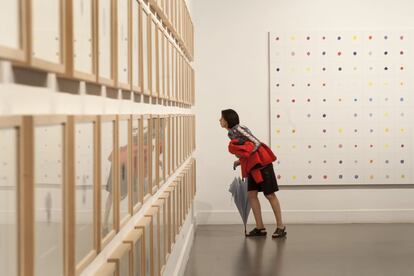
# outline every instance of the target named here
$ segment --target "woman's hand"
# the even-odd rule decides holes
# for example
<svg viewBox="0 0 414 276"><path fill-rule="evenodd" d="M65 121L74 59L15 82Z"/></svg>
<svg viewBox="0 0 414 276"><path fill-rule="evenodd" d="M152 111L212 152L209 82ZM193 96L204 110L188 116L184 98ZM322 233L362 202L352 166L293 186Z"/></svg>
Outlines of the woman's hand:
<svg viewBox="0 0 414 276"><path fill-rule="evenodd" d="M239 165L240 167L240 162L241 161L237 160L235 162L234 160L233 166L233 170L235 170Z"/></svg>

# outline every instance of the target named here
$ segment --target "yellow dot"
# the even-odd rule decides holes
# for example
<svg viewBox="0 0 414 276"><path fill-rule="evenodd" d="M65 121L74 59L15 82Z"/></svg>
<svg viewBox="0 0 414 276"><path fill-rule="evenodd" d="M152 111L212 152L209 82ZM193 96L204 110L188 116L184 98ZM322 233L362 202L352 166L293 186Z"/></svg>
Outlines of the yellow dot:
<svg viewBox="0 0 414 276"><path fill-rule="evenodd" d="M389 113L387 112L383 114L385 115L383 116L388 117L389 115Z"/></svg>
<svg viewBox="0 0 414 276"><path fill-rule="evenodd" d="M310 72L311 70L310 66L309 68L308 66L306 69L307 72Z"/></svg>
<svg viewBox="0 0 414 276"><path fill-rule="evenodd" d="M343 129L341 128L339 129L338 130L339 133L343 133Z"/></svg>
<svg viewBox="0 0 414 276"><path fill-rule="evenodd" d="M358 38L355 34L352 39L353 39L355 42Z"/></svg>
<svg viewBox="0 0 414 276"><path fill-rule="evenodd" d="M384 82L384 86L388 86L389 83L388 82Z"/></svg>
<svg viewBox="0 0 414 276"><path fill-rule="evenodd" d="M277 129L276 132L278 134L280 134L280 129Z"/></svg>
<svg viewBox="0 0 414 276"><path fill-rule="evenodd" d="M388 146L390 145L386 144L385 143L384 148L388 149L390 147Z"/></svg>
<svg viewBox="0 0 414 276"><path fill-rule="evenodd" d="M405 179L405 175L403 173L401 176L402 179Z"/></svg>
<svg viewBox="0 0 414 276"><path fill-rule="evenodd" d="M373 175L370 175L370 178L371 180L375 178L374 177Z"/></svg>
<svg viewBox="0 0 414 276"><path fill-rule="evenodd" d="M291 36L291 40L296 40L296 37L295 36Z"/></svg>
<svg viewBox="0 0 414 276"><path fill-rule="evenodd" d="M389 128L385 128L385 132L388 133L389 132Z"/></svg>
<svg viewBox="0 0 414 276"><path fill-rule="evenodd" d="M404 84L404 82L400 82L400 86L403 86Z"/></svg>
<svg viewBox="0 0 414 276"><path fill-rule="evenodd" d="M296 176L292 176L292 180L296 180Z"/></svg>
<svg viewBox="0 0 414 276"><path fill-rule="evenodd" d="M403 133L406 131L404 130L406 129L402 128L399 130Z"/></svg>
<svg viewBox="0 0 414 276"><path fill-rule="evenodd" d="M292 149L296 149L296 145L294 145L293 144Z"/></svg>
<svg viewBox="0 0 414 276"><path fill-rule="evenodd" d="M373 82L369 82L368 84L371 88L373 86Z"/></svg>
<svg viewBox="0 0 414 276"><path fill-rule="evenodd" d="M279 145L277 145L276 148L279 149L282 147Z"/></svg>
<svg viewBox="0 0 414 276"><path fill-rule="evenodd" d="M292 133L295 134L296 132L296 130L294 129L292 129Z"/></svg>

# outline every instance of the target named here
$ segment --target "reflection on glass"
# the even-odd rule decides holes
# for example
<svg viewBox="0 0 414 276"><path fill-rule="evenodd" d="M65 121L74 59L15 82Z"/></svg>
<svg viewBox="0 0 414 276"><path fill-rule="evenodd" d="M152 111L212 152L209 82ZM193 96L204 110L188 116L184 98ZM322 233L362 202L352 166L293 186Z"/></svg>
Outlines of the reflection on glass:
<svg viewBox="0 0 414 276"><path fill-rule="evenodd" d="M151 137L152 135L151 144L151 150L152 170L152 187L156 187L158 186L157 177L157 171L158 173L157 164L157 158L157 131L159 118L153 118L152 121L152 132Z"/></svg>
<svg viewBox="0 0 414 276"><path fill-rule="evenodd" d="M134 276L141 276L142 264L142 239L139 239L135 244L135 251L134 255L135 259L134 261L135 271Z"/></svg>
<svg viewBox="0 0 414 276"><path fill-rule="evenodd" d="M150 186L149 173L150 175L149 166L150 162L149 141L150 140L149 135L149 129L150 123L149 119L144 119L143 124L143 155L144 153L143 159L144 165L143 163L144 170L143 175L144 173L144 196L150 193L150 189L149 184Z"/></svg>
<svg viewBox="0 0 414 276"><path fill-rule="evenodd" d="M93 215L94 193L94 129L94 123L91 122L87 123L79 123L75 125L75 169L76 173L75 182L75 214L76 222L75 226L76 232L76 263L79 263L88 253L92 251L94 246L93 241L93 223L94 219Z"/></svg>
<svg viewBox="0 0 414 276"><path fill-rule="evenodd" d="M64 141L62 124L52 126L39 126L35 128L34 138L35 140L35 196L34 194L35 203L35 275L50 276L62 275L64 271L63 262L63 187L64 183L63 172Z"/></svg>
<svg viewBox="0 0 414 276"><path fill-rule="evenodd" d="M145 228L145 270L145 276L151 276L151 252L152 254L151 245L152 247L151 238L151 231L150 224L148 224Z"/></svg>
<svg viewBox="0 0 414 276"><path fill-rule="evenodd" d="M130 276L129 265L129 253L127 253L123 255L120 260L120 267L119 276Z"/></svg>
<svg viewBox="0 0 414 276"><path fill-rule="evenodd" d="M0 195L1 199L0 204L0 265L2 273L5 275L17 276L17 235L18 231L17 226L17 188L18 182L17 178L18 170L17 163L18 165L18 148L17 150L18 143L17 136L18 134L16 129L11 128L9 129L0 129Z"/></svg>
<svg viewBox="0 0 414 276"><path fill-rule="evenodd" d="M159 166L158 164L159 172L159 184L161 184L164 182L165 160L165 152L164 154L165 148L165 127L166 127L164 118L161 118L159 121L159 131L160 129L158 146L159 154Z"/></svg>
<svg viewBox="0 0 414 276"><path fill-rule="evenodd" d="M102 183L100 184L101 200L101 214L103 214L102 220L101 231L102 236L104 239L110 231L114 229L113 216L113 193L112 160L112 154L114 146L113 134L114 126L113 120L106 122L102 122L101 129L101 179Z"/></svg>
<svg viewBox="0 0 414 276"><path fill-rule="evenodd" d="M140 134L139 130L140 120L136 119L132 122L132 160L133 180L132 178L133 191L133 204L134 206L139 203L142 197L139 182L140 184L139 173L140 160L139 157L140 153L139 150L140 138Z"/></svg>
<svg viewBox="0 0 414 276"><path fill-rule="evenodd" d="M129 210L128 205L129 207L128 186L128 173L129 175L128 166L128 160L129 154L128 156L129 151L128 146L128 126L129 120L123 120L119 122L119 155L120 163L119 170L120 168L119 174L120 196L120 217L121 221L129 214Z"/></svg>

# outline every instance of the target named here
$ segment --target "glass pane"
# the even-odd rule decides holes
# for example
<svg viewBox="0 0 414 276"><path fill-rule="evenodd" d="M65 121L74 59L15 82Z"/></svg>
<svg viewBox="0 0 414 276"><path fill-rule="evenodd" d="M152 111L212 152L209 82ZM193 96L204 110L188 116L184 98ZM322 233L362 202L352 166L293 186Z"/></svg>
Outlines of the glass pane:
<svg viewBox="0 0 414 276"><path fill-rule="evenodd" d="M142 13L142 36L143 66L143 83L144 91L148 91L149 89L149 73L148 75L149 69L149 60L148 41L149 43L148 36L149 35L148 28L148 19L149 19L148 15L144 10Z"/></svg>
<svg viewBox="0 0 414 276"><path fill-rule="evenodd" d="M166 177L169 176L170 172L170 132L170 128L169 123L170 125L170 120L171 119L167 118L165 120L165 126L164 130L165 134L164 151L164 155L165 155L164 159L165 165L165 173Z"/></svg>
<svg viewBox="0 0 414 276"><path fill-rule="evenodd" d="M35 128L35 193L35 275L42 276L52 276L63 275L63 187L64 183L63 172L64 141L62 124L53 126L40 126Z"/></svg>
<svg viewBox="0 0 414 276"><path fill-rule="evenodd" d="M75 184L75 212L76 222L75 226L76 232L76 263L78 263L90 252L94 249L94 235L93 231L94 213L94 160L94 122L89 122L87 123L80 123L75 125L75 169L76 173Z"/></svg>
<svg viewBox="0 0 414 276"><path fill-rule="evenodd" d="M159 178L159 182L160 184L164 183L164 178L165 162L164 157L165 159L164 149L165 151L165 119L163 118L159 120L159 131L160 129L158 146L159 154Z"/></svg>
<svg viewBox="0 0 414 276"><path fill-rule="evenodd" d="M173 69L173 59L172 57L173 53L172 49L172 45L170 41L168 41L168 64L169 62L168 71L168 81L169 89L170 99L173 99L172 89L173 85L172 79Z"/></svg>
<svg viewBox="0 0 414 276"><path fill-rule="evenodd" d="M134 276L140 276L143 274L141 273L142 267L142 241L140 238L135 244L135 249L134 256L135 257L134 264L135 269L134 272Z"/></svg>
<svg viewBox="0 0 414 276"><path fill-rule="evenodd" d="M129 47L129 18L128 14L130 10L129 4L129 0L117 0L117 14L118 12L117 24L118 38L117 36L118 50L118 81L126 85L129 81L129 66L128 59L130 58L128 53Z"/></svg>
<svg viewBox="0 0 414 276"><path fill-rule="evenodd" d="M130 276L129 265L129 254L128 252L122 256L120 260L120 268L119 275L122 276Z"/></svg>
<svg viewBox="0 0 414 276"><path fill-rule="evenodd" d="M101 129L101 179L102 183L100 184L101 200L101 210L102 220L101 231L103 239L114 227L113 220L113 194L112 192L113 188L112 165L112 156L114 145L113 137L114 125L113 121L109 121L107 122L102 122Z"/></svg>
<svg viewBox="0 0 414 276"><path fill-rule="evenodd" d="M140 58L139 53L140 49L139 38L139 32L140 28L139 15L140 10L139 9L139 2L137 1L132 1L132 6L133 4L132 11L133 9L132 24L132 34L133 38L132 43L132 76L133 85L135 86L139 86L140 64Z"/></svg>
<svg viewBox="0 0 414 276"><path fill-rule="evenodd" d="M0 265L2 273L5 275L17 276L17 235L18 231L17 226L17 210L18 160L18 138L17 140L18 130L11 128L6 129L0 129L0 195L2 199L0 203Z"/></svg>
<svg viewBox="0 0 414 276"><path fill-rule="evenodd" d="M152 70L151 74L152 84L151 88L153 97L154 96L158 94L157 86L157 77L158 79L157 70L157 40L157 32L158 28L153 20L151 20L151 66Z"/></svg>
<svg viewBox="0 0 414 276"><path fill-rule="evenodd" d="M139 128L140 124L140 120L136 119L132 122L133 131L132 129L132 157L133 179L133 202L134 206L139 203L142 197L139 182L140 184L139 174L140 158L139 160L140 151L139 153L140 137L140 133Z"/></svg>
<svg viewBox="0 0 414 276"><path fill-rule="evenodd" d="M99 61L99 76L105 78L110 79L112 76L111 70L112 66L111 55L111 37L112 33L111 28L111 0L99 0L99 11L98 9L99 17L98 28L99 37L98 35L99 45L98 57Z"/></svg>
<svg viewBox="0 0 414 276"><path fill-rule="evenodd" d="M162 32L158 30L157 32L158 36L158 50L157 52L159 64L159 79L158 77L159 83L159 92L161 97L164 97L164 63L163 54L164 52L163 47L164 49L163 36L164 38L163 32Z"/></svg>
<svg viewBox="0 0 414 276"><path fill-rule="evenodd" d="M160 231L160 265L161 269L163 267L165 263L166 249L166 238L165 233L166 235L165 229L166 231L165 218L165 204L162 204L160 208L160 227L159 225Z"/></svg>
<svg viewBox="0 0 414 276"><path fill-rule="evenodd" d="M149 119L144 119L143 124L143 149L144 157L143 155L144 169L144 196L150 193L150 189L149 184L150 186L149 179L149 173L150 175L149 167L150 157L149 146L150 148L149 142L150 138L149 137Z"/></svg>
<svg viewBox="0 0 414 276"><path fill-rule="evenodd" d="M120 164L119 168L120 170L119 174L120 196L120 218L121 220L126 217L129 213L129 207L128 186L128 173L129 175L128 166L129 153L128 140L128 135L129 133L128 128L129 120L123 120L119 122L119 154Z"/></svg>
<svg viewBox="0 0 414 276"><path fill-rule="evenodd" d="M147 225L145 228L145 276L151 276L151 236L151 230L150 225Z"/></svg>
<svg viewBox="0 0 414 276"><path fill-rule="evenodd" d="M75 70L87 73L93 73L93 53L92 26L93 22L92 17L93 1L89 0L84 0L82 1L73 1L73 36L74 64Z"/></svg>
<svg viewBox="0 0 414 276"><path fill-rule="evenodd" d="M152 187L156 187L158 186L157 177L157 151L157 131L159 118L153 118L152 121L152 130L151 149L152 169Z"/></svg>
<svg viewBox="0 0 414 276"><path fill-rule="evenodd" d="M0 37L0 45L5 46L9 48L16 49L20 49L21 45L19 36L21 27L20 24L20 18L19 14L20 6L19 1L2 1L0 11L0 33L2 34Z"/></svg>

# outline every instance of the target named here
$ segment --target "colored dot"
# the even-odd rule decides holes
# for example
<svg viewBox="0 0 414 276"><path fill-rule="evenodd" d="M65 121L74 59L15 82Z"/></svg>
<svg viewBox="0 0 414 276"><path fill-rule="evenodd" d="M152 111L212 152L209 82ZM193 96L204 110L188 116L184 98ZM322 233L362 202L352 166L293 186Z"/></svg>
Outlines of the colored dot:
<svg viewBox="0 0 414 276"><path fill-rule="evenodd" d="M282 147L279 145L275 146L279 149ZM279 162L279 164L280 164L280 163Z"/></svg>
<svg viewBox="0 0 414 276"><path fill-rule="evenodd" d="M310 100L308 97L307 102L311 102L311 98Z"/></svg>
<svg viewBox="0 0 414 276"><path fill-rule="evenodd" d="M293 134L297 132L296 131L294 128L292 131Z"/></svg>
<svg viewBox="0 0 414 276"><path fill-rule="evenodd" d="M310 37L308 36L305 38L308 40L310 40Z"/></svg>
<svg viewBox="0 0 414 276"><path fill-rule="evenodd" d="M374 176L372 175L370 175L370 180L373 180L374 178Z"/></svg>
<svg viewBox="0 0 414 276"><path fill-rule="evenodd" d="M291 36L291 40L296 40L296 37L295 36Z"/></svg>
<svg viewBox="0 0 414 276"><path fill-rule="evenodd" d="M369 55L371 56L372 55L372 51L369 51L368 54Z"/></svg>
<svg viewBox="0 0 414 276"><path fill-rule="evenodd" d="M354 178L357 179L360 177L357 175L355 175Z"/></svg>
<svg viewBox="0 0 414 276"><path fill-rule="evenodd" d="M276 41L280 41L278 40L281 38L277 37L275 39Z"/></svg>
<svg viewBox="0 0 414 276"><path fill-rule="evenodd" d="M386 51L385 50L384 55L388 55L388 52Z"/></svg>
<svg viewBox="0 0 414 276"><path fill-rule="evenodd" d="M309 52L307 52L307 54L309 57L311 53Z"/></svg>
<svg viewBox="0 0 414 276"><path fill-rule="evenodd" d="M343 175L339 175L338 178L341 179L343 178Z"/></svg>
<svg viewBox="0 0 414 276"><path fill-rule="evenodd" d="M324 174L323 179L327 179L327 175L325 175Z"/></svg>
<svg viewBox="0 0 414 276"><path fill-rule="evenodd" d="M386 143L384 146L385 149L388 149L389 147L388 143L387 145Z"/></svg>
<svg viewBox="0 0 414 276"><path fill-rule="evenodd" d="M387 40L388 38L387 34L386 36L385 34L384 39Z"/></svg>
<svg viewBox="0 0 414 276"><path fill-rule="evenodd" d="M309 68L308 66L306 69L307 72L310 72L311 70L310 66Z"/></svg>
<svg viewBox="0 0 414 276"><path fill-rule="evenodd" d="M280 179L281 179L281 175L277 175L277 178Z"/></svg>
<svg viewBox="0 0 414 276"><path fill-rule="evenodd" d="M384 112L384 116L387 117L390 115L386 112L385 114Z"/></svg>
<svg viewBox="0 0 414 276"><path fill-rule="evenodd" d="M404 113L401 113L400 116L403 117L404 117Z"/></svg>
<svg viewBox="0 0 414 276"><path fill-rule="evenodd" d="M326 114L323 114L322 117L325 118L326 118Z"/></svg>
<svg viewBox="0 0 414 276"><path fill-rule="evenodd" d="M341 36L339 36L338 35L337 40L341 40Z"/></svg>
<svg viewBox="0 0 414 276"><path fill-rule="evenodd" d="M388 82L384 82L384 86L388 86L389 83Z"/></svg>
<svg viewBox="0 0 414 276"><path fill-rule="evenodd" d="M308 179L312 179L312 175L308 175Z"/></svg>
<svg viewBox="0 0 414 276"><path fill-rule="evenodd" d="M354 41L358 39L358 38L355 34L352 39L354 40Z"/></svg>
<svg viewBox="0 0 414 276"><path fill-rule="evenodd" d="M403 40L404 38L404 36L400 36L400 40Z"/></svg>
<svg viewBox="0 0 414 276"><path fill-rule="evenodd" d="M309 83L308 82L307 87L310 87L312 85Z"/></svg>
<svg viewBox="0 0 414 276"><path fill-rule="evenodd" d="M404 173L403 175L402 173L401 178L404 179L405 177Z"/></svg>
<svg viewBox="0 0 414 276"><path fill-rule="evenodd" d="M354 50L353 55L356 56L357 54L356 50L355 52Z"/></svg>
<svg viewBox="0 0 414 276"><path fill-rule="evenodd" d="M295 84L291 84L291 87L295 87Z"/></svg>
<svg viewBox="0 0 414 276"><path fill-rule="evenodd" d="M400 86L403 86L404 84L404 82L400 82Z"/></svg>
<svg viewBox="0 0 414 276"><path fill-rule="evenodd" d="M372 40L373 38L373 36L371 34L368 38L370 39L368 40Z"/></svg>
<svg viewBox="0 0 414 276"><path fill-rule="evenodd" d="M400 70L404 70L404 67L402 66L401 65Z"/></svg>
<svg viewBox="0 0 414 276"><path fill-rule="evenodd" d="M292 176L292 180L296 180L296 176Z"/></svg>
<svg viewBox="0 0 414 276"><path fill-rule="evenodd" d="M323 50L322 55L326 55L326 52L324 51Z"/></svg>
<svg viewBox="0 0 414 276"><path fill-rule="evenodd" d="M353 67L353 70L356 71L357 69L357 67Z"/></svg>
<svg viewBox="0 0 414 276"><path fill-rule="evenodd" d="M341 160L339 160L339 164L342 164L344 162Z"/></svg>
<svg viewBox="0 0 414 276"><path fill-rule="evenodd" d="M296 145L292 145L292 149L296 149Z"/></svg>
<svg viewBox="0 0 414 276"><path fill-rule="evenodd" d="M295 103L295 99L292 99L292 103Z"/></svg>
<svg viewBox="0 0 414 276"><path fill-rule="evenodd" d="M406 129L402 128L401 127L400 132L404 133L406 131L404 130Z"/></svg>
<svg viewBox="0 0 414 276"><path fill-rule="evenodd" d="M280 118L280 115L279 114L275 117Z"/></svg>
<svg viewBox="0 0 414 276"><path fill-rule="evenodd" d="M340 56L343 54L340 52L338 52L337 55Z"/></svg>
<svg viewBox="0 0 414 276"><path fill-rule="evenodd" d="M291 52L291 56L295 56L295 52Z"/></svg>
<svg viewBox="0 0 414 276"><path fill-rule="evenodd" d="M338 145L339 148L343 148L343 145L341 144Z"/></svg>
<svg viewBox="0 0 414 276"><path fill-rule="evenodd" d="M308 149L311 149L313 147L310 145L308 145Z"/></svg>
<svg viewBox="0 0 414 276"><path fill-rule="evenodd" d="M342 68L340 67L339 66L338 71L342 71Z"/></svg>
<svg viewBox="0 0 414 276"><path fill-rule="evenodd" d="M400 55L403 55L405 53L402 51L400 51Z"/></svg>
<svg viewBox="0 0 414 276"><path fill-rule="evenodd" d="M324 67L321 69L324 71L326 71L326 68Z"/></svg>
<svg viewBox="0 0 414 276"><path fill-rule="evenodd" d="M322 40L326 40L326 37L324 36L323 35Z"/></svg>
<svg viewBox="0 0 414 276"><path fill-rule="evenodd" d="M276 71L279 72L280 70L280 68L277 68Z"/></svg>
<svg viewBox="0 0 414 276"><path fill-rule="evenodd" d="M341 129L338 129L339 134L340 133L343 133L343 129L339 128Z"/></svg>
<svg viewBox="0 0 414 276"><path fill-rule="evenodd" d="M387 72L388 68L389 67L384 67L384 71L385 69Z"/></svg>
<svg viewBox="0 0 414 276"><path fill-rule="evenodd" d="M388 133L389 132L389 128L385 128L385 132Z"/></svg>
<svg viewBox="0 0 414 276"><path fill-rule="evenodd" d="M406 162L404 160L400 160L400 163L403 164Z"/></svg>
<svg viewBox="0 0 414 276"><path fill-rule="evenodd" d="M278 134L280 134L281 130L280 132L280 129L277 129L276 132Z"/></svg>

